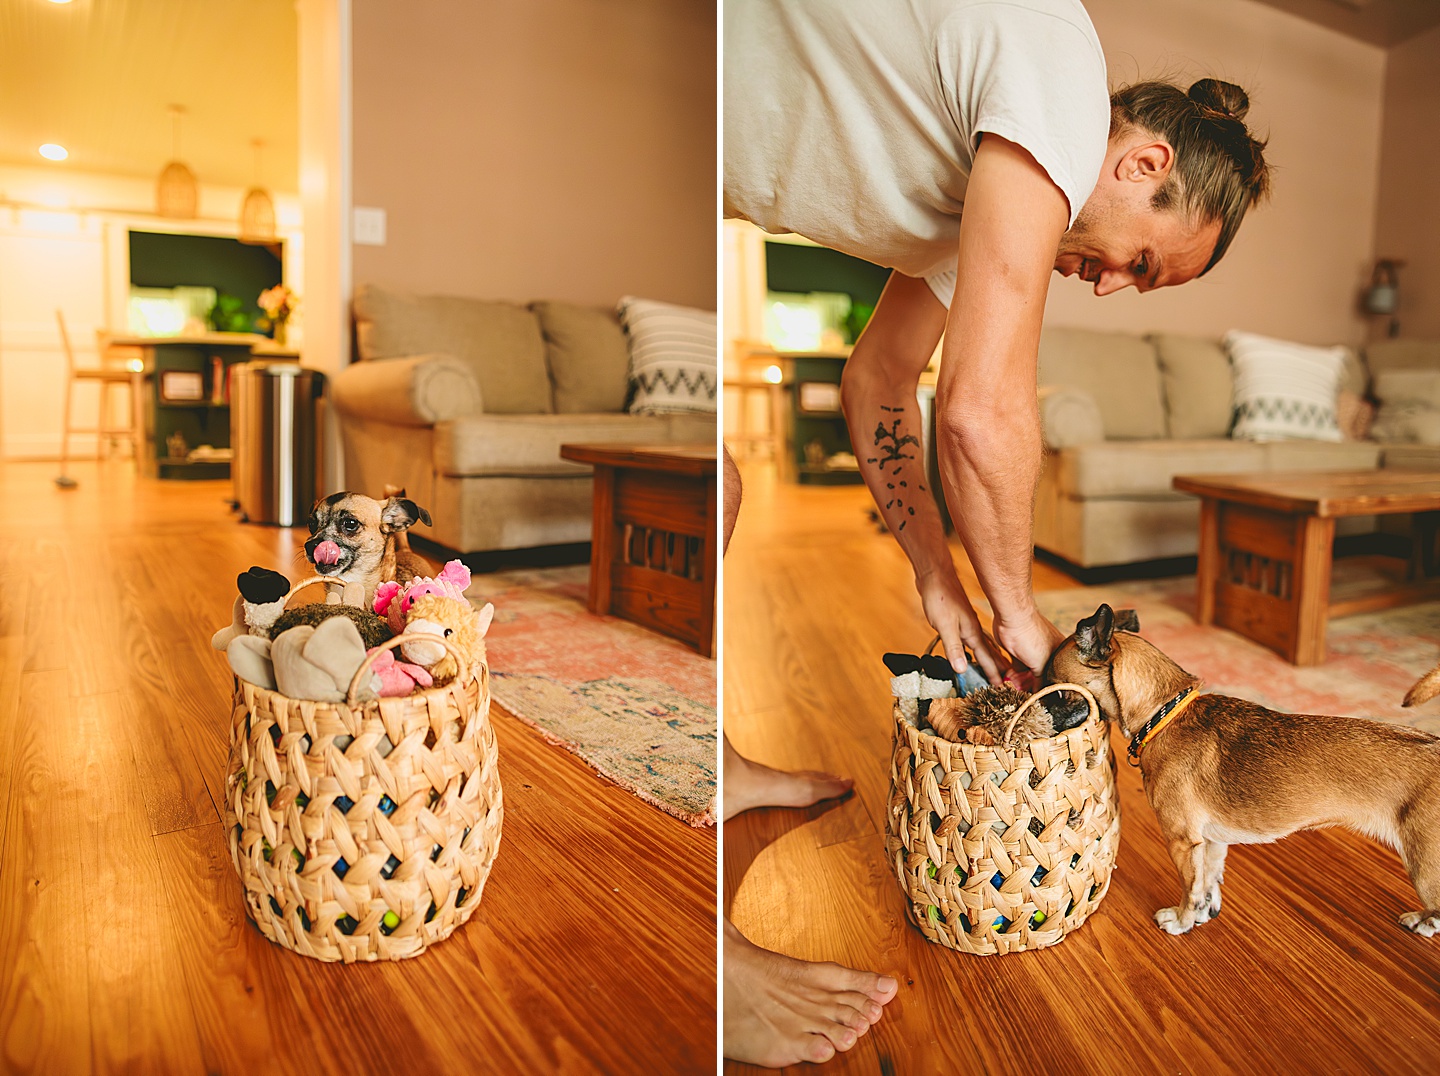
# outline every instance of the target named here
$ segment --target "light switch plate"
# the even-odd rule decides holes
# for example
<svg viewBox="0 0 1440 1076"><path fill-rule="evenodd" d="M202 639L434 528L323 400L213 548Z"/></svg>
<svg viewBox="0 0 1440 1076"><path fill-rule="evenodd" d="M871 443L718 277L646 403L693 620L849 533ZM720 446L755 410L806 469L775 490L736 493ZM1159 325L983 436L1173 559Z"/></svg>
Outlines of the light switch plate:
<svg viewBox="0 0 1440 1076"><path fill-rule="evenodd" d="M387 221L386 212L383 208L355 206L353 210L353 226L352 239L355 244L383 246L386 242L386 229Z"/></svg>

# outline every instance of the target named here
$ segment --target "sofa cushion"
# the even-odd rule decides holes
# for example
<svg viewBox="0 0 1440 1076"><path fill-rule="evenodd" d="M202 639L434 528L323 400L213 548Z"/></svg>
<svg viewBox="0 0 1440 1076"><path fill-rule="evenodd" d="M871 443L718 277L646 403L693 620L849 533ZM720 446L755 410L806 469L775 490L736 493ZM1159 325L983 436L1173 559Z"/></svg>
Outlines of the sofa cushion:
<svg viewBox="0 0 1440 1076"><path fill-rule="evenodd" d="M1157 351L1167 406L1169 436L1176 439L1221 438L1228 436L1233 403L1234 379L1229 358L1219 341L1184 335L1161 333L1149 337Z"/></svg>
<svg viewBox="0 0 1440 1076"><path fill-rule="evenodd" d="M1055 486L1062 495L1078 498L1104 498L1173 495L1171 479L1180 474L1227 474L1263 471L1267 469L1264 446L1246 442L1209 439L1188 441L1158 440L1139 443L1110 441L1073 447L1061 451L1050 464L1055 470Z"/></svg>
<svg viewBox="0 0 1440 1076"><path fill-rule="evenodd" d="M434 423L482 411L482 399L472 371L464 362L447 355L421 355L405 358L376 360L353 363L330 380L330 397L337 409L345 415L358 415L381 422L402 426L430 426Z"/></svg>
<svg viewBox="0 0 1440 1076"><path fill-rule="evenodd" d="M539 301L531 307L538 316L545 341L553 390L555 413L576 413L620 412L625 409L629 355L624 332L614 310L553 301Z"/></svg>
<svg viewBox="0 0 1440 1076"><path fill-rule="evenodd" d="M1374 394L1380 404L1371 431L1377 441L1397 443L1440 444L1440 368L1433 369L1394 367L1380 371L1376 376Z"/></svg>
<svg viewBox="0 0 1440 1076"><path fill-rule="evenodd" d="M1054 450L1105 440L1103 418L1092 393L1067 386L1050 384L1039 386L1039 408L1044 443L1047 448Z"/></svg>
<svg viewBox="0 0 1440 1076"><path fill-rule="evenodd" d="M1104 432L1107 439L1149 439L1167 436L1160 373L1154 347L1142 338L1130 333L1106 333L1076 329L1044 329L1039 346L1039 382L1043 385L1059 384L1082 389L1093 394L1104 421Z"/></svg>
<svg viewBox="0 0 1440 1076"><path fill-rule="evenodd" d="M1262 445L1265 451L1265 471L1303 471L1362 470L1380 467L1381 445L1369 442L1326 442L1296 440L1268 442Z"/></svg>
<svg viewBox="0 0 1440 1076"><path fill-rule="evenodd" d="M1440 470L1440 445L1386 445L1381 447L1383 454L1383 467L1390 468L1417 470Z"/></svg>
<svg viewBox="0 0 1440 1076"><path fill-rule="evenodd" d="M712 444L716 442L717 426L716 416L712 414L677 412L665 416L669 430L667 441L678 444Z"/></svg>
<svg viewBox="0 0 1440 1076"><path fill-rule="evenodd" d="M560 447L565 444L628 442L644 444L668 443L671 439L671 426L666 416L634 416L622 413L577 415L475 415L436 425L433 462L438 473L454 476L521 476L586 475L592 468L560 458Z"/></svg>
<svg viewBox="0 0 1440 1076"><path fill-rule="evenodd" d="M1235 371L1235 412L1232 436L1238 439L1265 440L1295 438L1340 442L1343 438L1334 411L1348 349L1341 347L1318 347L1274 339L1251 333L1232 331L1223 338Z"/></svg>
<svg viewBox="0 0 1440 1076"><path fill-rule="evenodd" d="M486 412L497 414L549 413L554 409L539 319L529 310L516 304L457 297L408 295L364 284L355 290L354 311L358 348L363 361L444 352L469 365L480 388Z"/></svg>
<svg viewBox="0 0 1440 1076"><path fill-rule="evenodd" d="M1372 377L1377 378L1383 371L1405 369L1440 369L1440 340L1408 340L1399 339L1373 342L1365 347L1366 364Z"/></svg>

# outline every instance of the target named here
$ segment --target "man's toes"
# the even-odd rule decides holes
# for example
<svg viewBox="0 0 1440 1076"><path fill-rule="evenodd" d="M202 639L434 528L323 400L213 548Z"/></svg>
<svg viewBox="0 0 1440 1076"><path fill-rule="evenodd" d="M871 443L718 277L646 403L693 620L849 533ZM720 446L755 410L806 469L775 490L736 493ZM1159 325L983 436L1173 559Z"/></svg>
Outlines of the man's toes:
<svg viewBox="0 0 1440 1076"><path fill-rule="evenodd" d="M832 1018L837 1023L845 1026L859 1033L868 1028L870 1022L864 1014L857 1008L843 1003L837 1006Z"/></svg>
<svg viewBox="0 0 1440 1076"><path fill-rule="evenodd" d="M824 1030L823 1034L834 1046L838 1050L844 1051L853 1047L858 1040L859 1036L857 1031L842 1024L834 1024Z"/></svg>
<svg viewBox="0 0 1440 1076"><path fill-rule="evenodd" d="M835 1056L836 1049L827 1038L821 1035L812 1035L803 1052L806 1060L816 1063L821 1063L829 1060Z"/></svg>

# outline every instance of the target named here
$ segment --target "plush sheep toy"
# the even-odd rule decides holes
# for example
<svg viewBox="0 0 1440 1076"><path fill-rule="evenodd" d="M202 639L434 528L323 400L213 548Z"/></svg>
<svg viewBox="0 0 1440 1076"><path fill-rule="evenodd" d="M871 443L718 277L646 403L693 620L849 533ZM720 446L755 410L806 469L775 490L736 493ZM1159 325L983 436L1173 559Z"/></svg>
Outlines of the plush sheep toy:
<svg viewBox="0 0 1440 1076"><path fill-rule="evenodd" d="M466 599L428 592L420 596L411 604L404 628L406 633L421 633L446 638L464 654L467 662L472 667L485 660L484 637L494 617L494 604L487 603L478 613ZM401 651L407 660L428 669L435 682L444 683L455 678L460 673L456 660L441 644L424 640L414 640L401 645Z"/></svg>
<svg viewBox="0 0 1440 1076"><path fill-rule="evenodd" d="M212 637L212 648L225 652L233 638L247 634L269 639L271 627L284 611L285 600L290 590L290 581L278 572L257 566L253 566L236 578L239 594L233 603L231 624L217 631Z"/></svg>

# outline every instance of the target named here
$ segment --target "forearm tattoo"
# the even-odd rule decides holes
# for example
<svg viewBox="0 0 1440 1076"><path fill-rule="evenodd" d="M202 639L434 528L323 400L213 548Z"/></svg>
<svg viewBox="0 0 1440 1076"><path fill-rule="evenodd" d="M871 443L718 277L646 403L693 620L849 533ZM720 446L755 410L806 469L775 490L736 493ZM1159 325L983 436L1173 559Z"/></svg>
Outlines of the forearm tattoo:
<svg viewBox="0 0 1440 1076"><path fill-rule="evenodd" d="M905 504L905 499L911 492L908 478L902 477L906 462L917 460L921 444L917 436L901 433L900 428L904 420L905 408L880 405L880 410L890 417L890 424L887 429L884 415L877 423L873 437L874 456L866 456L866 462L877 466L883 479L890 498L883 506L886 511L895 510L904 516L896 529L897 533L905 528L908 518L915 516L915 507ZM916 492L926 492L923 482L916 481Z"/></svg>

